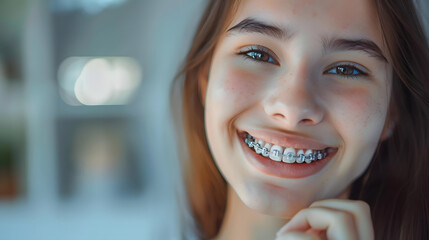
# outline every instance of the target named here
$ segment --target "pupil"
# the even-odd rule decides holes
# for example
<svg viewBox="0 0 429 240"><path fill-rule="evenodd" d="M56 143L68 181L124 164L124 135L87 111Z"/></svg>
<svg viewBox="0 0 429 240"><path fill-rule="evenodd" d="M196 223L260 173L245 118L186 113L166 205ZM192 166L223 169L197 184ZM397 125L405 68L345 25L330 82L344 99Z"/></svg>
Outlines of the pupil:
<svg viewBox="0 0 429 240"><path fill-rule="evenodd" d="M252 52L251 55L252 58L263 61L268 61L267 55L264 54L259 52Z"/></svg>
<svg viewBox="0 0 429 240"><path fill-rule="evenodd" d="M352 75L353 73L353 69L349 67L343 67L339 66L341 67L337 67L337 71L338 70L340 74L347 75Z"/></svg>

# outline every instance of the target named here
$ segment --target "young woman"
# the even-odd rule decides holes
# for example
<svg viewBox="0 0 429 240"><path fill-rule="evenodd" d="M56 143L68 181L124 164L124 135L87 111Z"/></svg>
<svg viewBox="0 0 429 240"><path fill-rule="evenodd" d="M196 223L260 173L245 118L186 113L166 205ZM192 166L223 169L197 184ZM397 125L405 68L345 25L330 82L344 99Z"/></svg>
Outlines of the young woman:
<svg viewBox="0 0 429 240"><path fill-rule="evenodd" d="M428 45L414 7L412 0L263 0L214 0L209 2L197 31L183 70L183 121L189 152L189 160L186 165L187 191L198 238L207 239L396 239L429 239L429 173L429 65Z"/></svg>

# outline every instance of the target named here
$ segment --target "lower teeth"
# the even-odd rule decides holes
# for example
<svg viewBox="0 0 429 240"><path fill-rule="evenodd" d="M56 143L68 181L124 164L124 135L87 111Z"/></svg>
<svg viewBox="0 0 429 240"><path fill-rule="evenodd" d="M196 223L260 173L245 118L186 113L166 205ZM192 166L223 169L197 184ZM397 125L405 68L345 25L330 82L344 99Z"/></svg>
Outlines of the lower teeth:
<svg viewBox="0 0 429 240"><path fill-rule="evenodd" d="M273 150L277 152L275 154L271 153L280 159L284 160L281 162L288 163L293 163L295 162L300 164L305 162L309 164L310 163L319 160L323 159L328 155L326 149L323 150L318 150L306 155L304 154L298 154L290 153L290 152L285 155L281 153L277 150ZM270 153L267 148L263 147L260 143L255 143L255 138L250 135L246 135L248 136L244 139L245 143L257 153L274 161L278 161L270 158ZM286 162L284 158L282 157L285 156L286 158Z"/></svg>

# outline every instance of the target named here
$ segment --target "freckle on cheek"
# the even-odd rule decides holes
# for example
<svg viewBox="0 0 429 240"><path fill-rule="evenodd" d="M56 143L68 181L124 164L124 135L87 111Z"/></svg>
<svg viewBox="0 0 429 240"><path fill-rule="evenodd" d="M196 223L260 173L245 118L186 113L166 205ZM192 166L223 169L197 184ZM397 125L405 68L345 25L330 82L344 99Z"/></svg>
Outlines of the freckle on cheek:
<svg viewBox="0 0 429 240"><path fill-rule="evenodd" d="M255 95L256 85L255 87L254 81L255 77L254 74L252 74L246 71L240 70L235 70L228 72L225 76L225 90L227 93L237 97L250 97Z"/></svg>

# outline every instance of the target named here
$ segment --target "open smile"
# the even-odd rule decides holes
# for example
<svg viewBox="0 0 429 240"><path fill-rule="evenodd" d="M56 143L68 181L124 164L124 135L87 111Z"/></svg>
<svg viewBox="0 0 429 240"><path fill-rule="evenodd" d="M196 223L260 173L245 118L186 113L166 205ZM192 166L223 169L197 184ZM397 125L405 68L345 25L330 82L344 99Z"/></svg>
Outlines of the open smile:
<svg viewBox="0 0 429 240"><path fill-rule="evenodd" d="M270 142L261 140L251 135L247 132L237 132L244 151L252 165L264 173L270 175L285 178L304 178L315 174L324 168L330 161L336 153L338 149L334 147L330 147L310 140L308 141L304 140L288 141L289 144L284 144L287 146L274 145L275 139Z"/></svg>

